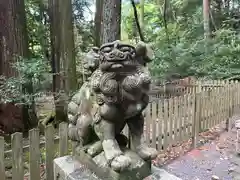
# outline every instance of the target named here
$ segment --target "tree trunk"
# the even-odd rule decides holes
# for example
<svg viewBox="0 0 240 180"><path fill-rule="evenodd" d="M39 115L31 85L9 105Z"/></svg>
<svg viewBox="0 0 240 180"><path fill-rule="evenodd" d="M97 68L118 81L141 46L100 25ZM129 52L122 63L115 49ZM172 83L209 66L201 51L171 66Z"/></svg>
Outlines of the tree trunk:
<svg viewBox="0 0 240 180"><path fill-rule="evenodd" d="M1 22L0 35L2 44L1 49L2 49L1 60L2 75L6 76L7 78L12 77L17 77L18 73L14 68L10 65L18 61L18 57L28 57L28 44L26 22L25 9L24 0L10 0L6 1L4 0L0 0L0 11L1 15L0 24Z"/></svg>
<svg viewBox="0 0 240 180"><path fill-rule="evenodd" d="M61 66L60 62L61 54L61 45L60 47L61 42L60 19L60 15L59 8L60 2L57 0L49 0L49 9L50 29L51 50L52 74L53 72L53 92L55 107L55 123L57 124L62 121L66 121L65 101L63 97L63 79L61 71Z"/></svg>
<svg viewBox="0 0 240 180"><path fill-rule="evenodd" d="M144 0L140 0L140 25L143 32L144 30Z"/></svg>
<svg viewBox="0 0 240 180"><path fill-rule="evenodd" d="M209 4L209 0L203 0L203 11L204 27L204 33L205 39L208 39L210 36L210 32L209 17L209 8L210 8Z"/></svg>
<svg viewBox="0 0 240 180"><path fill-rule="evenodd" d="M0 58L0 66L1 68L0 73L7 78L14 77L18 77L19 74L16 69L12 67L12 63L13 64L20 60L18 57L29 58L28 39L26 17L24 0L10 0L6 1L4 0L0 0L0 42L1 40L0 47L1 51ZM27 129L31 127L35 127L37 124L37 120L34 103L34 99L31 100L32 104L30 105L24 105L23 110L23 116L25 128ZM33 89L32 82L30 76L29 83L24 85L22 89L24 93L33 94Z"/></svg>
<svg viewBox="0 0 240 180"><path fill-rule="evenodd" d="M103 28L102 39L102 43L104 43L111 42L116 40L120 40L121 32L121 0L104 0L103 5Z"/></svg>
<svg viewBox="0 0 240 180"><path fill-rule="evenodd" d="M101 36L102 24L103 8L103 0L96 0L96 6L95 21L95 44L98 48L101 44Z"/></svg>
<svg viewBox="0 0 240 180"><path fill-rule="evenodd" d="M73 21L71 0L63 0L59 5L60 20L60 24L61 36L61 60L63 67L60 69L63 69L65 78L62 80L65 80L64 87L65 92L68 94L71 92L75 92L77 89L77 85L76 66L75 51L74 42Z"/></svg>

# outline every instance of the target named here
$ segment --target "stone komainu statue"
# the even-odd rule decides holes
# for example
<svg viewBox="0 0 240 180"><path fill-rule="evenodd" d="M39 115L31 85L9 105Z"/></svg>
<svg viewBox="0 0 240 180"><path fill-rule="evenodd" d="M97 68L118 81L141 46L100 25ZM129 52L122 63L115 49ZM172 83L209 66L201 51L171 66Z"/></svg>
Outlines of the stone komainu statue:
<svg viewBox="0 0 240 180"><path fill-rule="evenodd" d="M121 134L122 130L127 123L132 138L131 145L134 150L142 159L147 160L153 159L157 156L157 152L154 148L149 148L145 143L143 139L144 121L143 111L148 104L149 100L147 93L150 87L151 77L146 65L151 60L149 53L152 53L144 43L139 43L136 48L128 44L125 44L119 41L116 41L102 45L99 49L95 48L88 53L85 59L84 67L93 73L74 96L68 106L69 132L69 136L72 141L76 141L78 144L76 151L83 149L92 157L103 151L104 151L106 159L110 167L116 171L120 171L128 167L131 163L131 159L125 156L120 147L126 145L126 137Z"/></svg>

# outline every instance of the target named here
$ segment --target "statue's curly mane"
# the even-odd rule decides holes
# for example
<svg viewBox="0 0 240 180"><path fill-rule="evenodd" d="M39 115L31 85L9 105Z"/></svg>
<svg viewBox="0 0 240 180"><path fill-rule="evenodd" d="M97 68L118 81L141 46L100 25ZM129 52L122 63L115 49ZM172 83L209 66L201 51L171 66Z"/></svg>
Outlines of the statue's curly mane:
<svg viewBox="0 0 240 180"><path fill-rule="evenodd" d="M96 94L101 94L104 99L104 102L112 104L116 103L120 103L127 100L130 101L138 101L142 94L147 92L151 81L150 74L141 61L141 57L137 57L137 51L133 46L116 42L104 44L99 50L99 67L93 75L91 79L91 84L93 89ZM120 67L116 69L116 67Z"/></svg>

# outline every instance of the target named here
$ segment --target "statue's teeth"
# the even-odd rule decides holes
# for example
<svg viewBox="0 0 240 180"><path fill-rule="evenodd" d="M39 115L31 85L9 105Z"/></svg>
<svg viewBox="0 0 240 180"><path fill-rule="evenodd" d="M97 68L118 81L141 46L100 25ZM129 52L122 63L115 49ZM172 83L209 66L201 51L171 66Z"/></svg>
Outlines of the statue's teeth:
<svg viewBox="0 0 240 180"><path fill-rule="evenodd" d="M120 64L114 64L113 63L112 68L122 68L124 66Z"/></svg>

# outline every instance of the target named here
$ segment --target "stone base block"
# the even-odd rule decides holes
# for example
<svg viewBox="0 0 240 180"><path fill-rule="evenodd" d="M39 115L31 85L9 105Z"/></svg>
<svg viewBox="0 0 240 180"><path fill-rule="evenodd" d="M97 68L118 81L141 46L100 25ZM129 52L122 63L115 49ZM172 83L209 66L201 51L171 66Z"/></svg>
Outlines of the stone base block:
<svg viewBox="0 0 240 180"><path fill-rule="evenodd" d="M154 167L152 168L152 172L150 172L150 167L148 163L145 163L142 165L136 162L136 163L131 170L119 173L118 173L106 167L97 165L95 162L100 163L95 159L90 162L87 156L85 158L77 157L82 159L78 160L71 156L63 156L65 157L56 158L54 161L54 180L137 180L175 180L182 180L177 177L166 172L165 170ZM101 154L97 157L99 161L102 156ZM130 155L132 156L131 151L129 151Z"/></svg>
<svg viewBox="0 0 240 180"><path fill-rule="evenodd" d="M99 178L87 168L82 164L71 156L63 156L65 157L56 158L54 161L54 180L103 180Z"/></svg>
<svg viewBox="0 0 240 180"><path fill-rule="evenodd" d="M60 174L60 176L64 178L68 177L73 176L73 171L76 174L76 170L80 175L85 177L85 174L88 174L88 177L92 176L95 178L105 180L141 180L150 175L151 173L151 164L150 162L146 162L139 157L135 152L125 149L127 150L123 150L124 154L129 157L132 161L130 167L126 170L119 173L115 171L114 171L110 168L109 167L105 158L104 152L101 153L93 158L91 157L83 151L78 151L73 158L71 156L67 156L55 159L54 164L54 168L56 173ZM73 180L74 178L67 178ZM75 178L76 176L76 175L74 175Z"/></svg>

